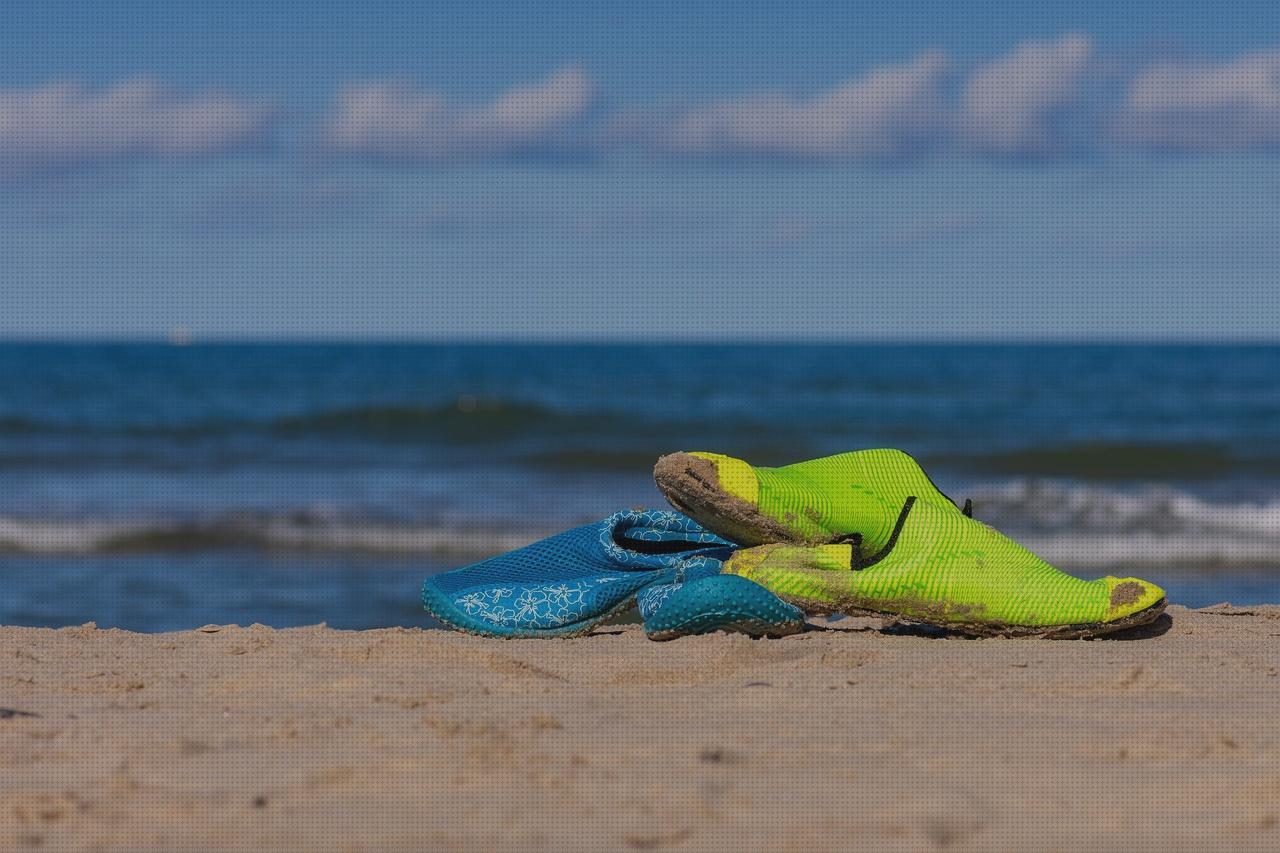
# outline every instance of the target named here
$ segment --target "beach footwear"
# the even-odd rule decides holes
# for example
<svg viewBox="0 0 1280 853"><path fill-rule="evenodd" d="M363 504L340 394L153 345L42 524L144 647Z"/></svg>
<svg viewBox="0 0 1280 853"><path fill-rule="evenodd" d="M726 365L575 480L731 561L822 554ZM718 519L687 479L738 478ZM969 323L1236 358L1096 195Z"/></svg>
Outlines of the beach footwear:
<svg viewBox="0 0 1280 853"><path fill-rule="evenodd" d="M888 540L877 553L866 553L855 543L806 546L775 544L739 550L725 563L724 572L749 578L810 613L883 614L978 635L1039 636L1062 638L1094 636L1153 622L1167 606L1163 589L1135 578L1084 581L1063 573L997 531L954 510L908 496L901 505Z"/></svg>
<svg viewBox="0 0 1280 853"><path fill-rule="evenodd" d="M683 636L720 631L740 632L755 637L780 637L805 631L804 611L785 602L757 583L735 575L714 574L667 584L650 585L638 595L638 603L647 636L655 640L668 640Z"/></svg>
<svg viewBox="0 0 1280 853"><path fill-rule="evenodd" d="M903 502L908 495L958 516L962 511L937 489L913 458L898 450L876 449L851 452L777 468L757 467L739 459L709 452L677 453L660 458L654 469L655 482L672 506L699 521L704 527L745 546L779 542L822 544L858 533L864 546L873 552L886 545Z"/></svg>
<svg viewBox="0 0 1280 853"><path fill-rule="evenodd" d="M653 584L666 584L718 573L733 546L684 515L668 511L637 510L620 512L599 523L582 526L483 562L428 578L423 585L424 607L443 623L463 631L495 637L530 637L571 636L586 633L605 619L632 606L638 592Z"/></svg>

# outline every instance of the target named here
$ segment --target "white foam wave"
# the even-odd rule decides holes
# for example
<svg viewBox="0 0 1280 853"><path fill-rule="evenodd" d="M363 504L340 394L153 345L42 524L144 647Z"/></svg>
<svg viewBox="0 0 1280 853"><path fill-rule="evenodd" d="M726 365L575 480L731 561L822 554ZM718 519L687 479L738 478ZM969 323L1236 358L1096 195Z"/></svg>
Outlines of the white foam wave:
<svg viewBox="0 0 1280 853"><path fill-rule="evenodd" d="M1260 501L1214 502L1168 486L1153 486L1134 491L1094 485L1069 485L1054 481L1018 480L972 490L977 514L999 527L1044 533L1059 532L1113 534L1150 534L1167 536L1210 537L1225 539L1259 538L1280 541L1280 496Z"/></svg>
<svg viewBox="0 0 1280 853"><path fill-rule="evenodd" d="M542 531L491 530L471 526L403 525L364 521L281 518L221 518L208 521L104 519L30 519L0 516L0 552L54 555L84 555L108 552L147 552L179 547L223 547L244 546L299 550L472 557L479 558L524 546L546 534Z"/></svg>
<svg viewBox="0 0 1280 853"><path fill-rule="evenodd" d="M957 492L974 497L976 517L1006 533L1050 561L1067 568L1114 571L1142 567L1230 568L1239 567L1280 569L1280 496L1251 501L1216 501L1165 486L1130 490L1113 487L1020 479ZM466 519L453 523L406 523L354 517L319 509L287 513L230 512L204 519L118 518L59 519L0 516L0 553L85 555L99 553L152 552L178 548L250 547L282 550L436 556L468 561L515 549L580 521L535 530L497 519Z"/></svg>
<svg viewBox="0 0 1280 853"><path fill-rule="evenodd" d="M1148 533L1105 535L1064 535L1053 537L1018 537L1018 541L1049 562L1062 567L1074 569L1114 570L1151 568L1210 569L1251 568L1280 570L1280 543L1275 540L1246 541L1184 535L1164 536Z"/></svg>

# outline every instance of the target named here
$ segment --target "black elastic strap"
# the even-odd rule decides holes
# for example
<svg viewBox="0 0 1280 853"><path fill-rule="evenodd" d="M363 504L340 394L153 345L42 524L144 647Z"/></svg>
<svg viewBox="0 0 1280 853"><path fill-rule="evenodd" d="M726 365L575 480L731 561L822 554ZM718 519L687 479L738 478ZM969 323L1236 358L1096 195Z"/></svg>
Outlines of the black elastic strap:
<svg viewBox="0 0 1280 853"><path fill-rule="evenodd" d="M851 567L856 568L862 563L863 559L862 543L863 537L861 533L854 533L838 540L839 543L848 543L851 547Z"/></svg>
<svg viewBox="0 0 1280 853"><path fill-rule="evenodd" d="M905 524L907 518L916 500L915 495L906 498L890 537L883 548L870 558L863 558L861 546L862 538L861 534L853 534L857 541L852 541L850 568L855 571L864 569L881 561L891 552Z"/></svg>

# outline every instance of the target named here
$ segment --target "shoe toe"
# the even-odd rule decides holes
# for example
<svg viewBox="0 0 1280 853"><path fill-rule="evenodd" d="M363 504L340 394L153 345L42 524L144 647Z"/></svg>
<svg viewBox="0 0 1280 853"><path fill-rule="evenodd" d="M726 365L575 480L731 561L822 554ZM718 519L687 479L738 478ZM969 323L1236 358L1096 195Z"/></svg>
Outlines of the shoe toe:
<svg viewBox="0 0 1280 853"><path fill-rule="evenodd" d="M1109 598L1105 621L1112 622L1120 620L1151 607L1164 599L1167 595L1163 589L1149 582L1135 578L1124 578L1106 577L1105 581L1108 589Z"/></svg>
<svg viewBox="0 0 1280 853"><path fill-rule="evenodd" d="M743 460L719 454L700 452L694 452L687 455L712 463L715 468L721 489L730 495L752 505L757 505L759 498L759 480L753 468Z"/></svg>
<svg viewBox="0 0 1280 853"><path fill-rule="evenodd" d="M662 457L655 466L654 475L659 487L668 497L696 503L723 496L734 498L755 507L759 499L759 482L755 472L749 464L742 460L719 454L703 452L679 452Z"/></svg>

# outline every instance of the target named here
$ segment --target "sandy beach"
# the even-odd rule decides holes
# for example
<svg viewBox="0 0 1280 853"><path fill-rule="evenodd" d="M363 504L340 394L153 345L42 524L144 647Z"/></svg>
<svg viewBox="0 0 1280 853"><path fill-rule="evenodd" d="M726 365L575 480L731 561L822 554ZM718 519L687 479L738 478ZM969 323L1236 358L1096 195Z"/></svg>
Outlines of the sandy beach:
<svg viewBox="0 0 1280 853"><path fill-rule="evenodd" d="M1137 637L1097 641L973 640L912 634L861 619L773 642L719 634L654 644L631 624L564 641L492 641L439 630L343 631L220 626L156 636L93 628L0 630L0 850L831 850L1275 850L1280 844L1280 607L1221 608L1171 608L1167 619Z"/></svg>

